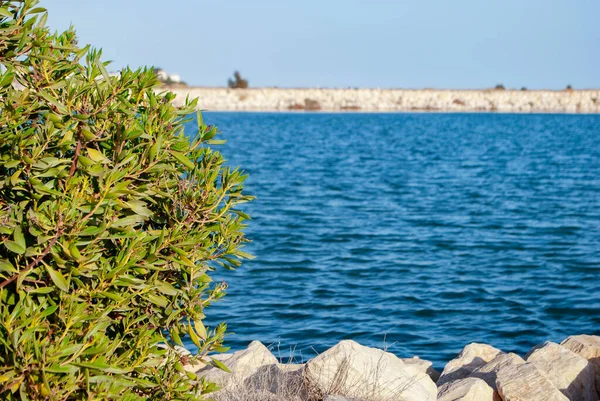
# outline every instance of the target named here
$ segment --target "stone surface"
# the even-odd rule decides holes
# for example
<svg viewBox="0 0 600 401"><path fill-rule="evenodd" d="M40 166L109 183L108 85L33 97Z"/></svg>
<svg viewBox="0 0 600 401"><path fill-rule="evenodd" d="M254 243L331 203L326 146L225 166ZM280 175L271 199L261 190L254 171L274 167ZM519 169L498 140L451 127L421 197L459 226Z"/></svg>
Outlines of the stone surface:
<svg viewBox="0 0 600 401"><path fill-rule="evenodd" d="M571 401L598 401L595 386L595 374L593 366L583 357L564 347L552 342L547 342L533 348L527 356L527 361L532 363L551 380L554 385Z"/></svg>
<svg viewBox="0 0 600 401"><path fill-rule="evenodd" d="M258 371L261 367L271 365L277 365L278 361L266 347L258 341L253 341L246 349L227 355L220 355L216 357L230 369L231 373L226 372L210 365L198 371L198 375L204 377L210 381L215 383L222 387L227 387L243 385L244 381Z"/></svg>
<svg viewBox="0 0 600 401"><path fill-rule="evenodd" d="M238 390L258 392L261 393L270 393L278 396L282 399L290 398L290 395L297 396L306 394L302 376L304 365L288 364L278 364L265 365L257 369L253 374L238 385Z"/></svg>
<svg viewBox="0 0 600 401"><path fill-rule="evenodd" d="M483 380L478 378L470 377L469 378L461 379L445 383L445 384L438 388L438 401L494 401L494 390Z"/></svg>
<svg viewBox="0 0 600 401"><path fill-rule="evenodd" d="M429 375L431 379L435 382L439 381L440 373L433 368L433 362L426 360L421 359L416 356L412 358L400 358L405 364L416 367L420 371Z"/></svg>
<svg viewBox="0 0 600 401"><path fill-rule="evenodd" d="M511 364L501 367L497 374L496 385L499 393L503 401L568 401L568 398L557 389L547 376L538 370L533 363L524 363L522 364Z"/></svg>
<svg viewBox="0 0 600 401"><path fill-rule="evenodd" d="M503 354L503 353L498 355L493 359L484 365L476 369L471 373L470 377L475 377L483 380L491 387L495 390L496 388L496 380L498 371L507 366L520 365L526 363L519 355L512 353Z"/></svg>
<svg viewBox="0 0 600 401"><path fill-rule="evenodd" d="M334 395L376 401L400 400L407 401L434 401L437 397L437 387L428 375L415 366L408 365L394 355L375 348L365 347L353 341L345 340L306 363L304 370L304 378L309 393L323 396Z"/></svg>
<svg viewBox="0 0 600 401"><path fill-rule="evenodd" d="M600 113L600 90L549 91L483 90L414 90L392 89L367 89L268 88L231 89L227 88L171 87L167 89L176 94L175 105L182 105L186 97L199 98L198 109L213 111L233 111L237 110L260 111L318 110L333 111L380 111L384 112L409 111L453 111L457 112L474 111ZM158 92L165 89L158 87Z"/></svg>
<svg viewBox="0 0 600 401"><path fill-rule="evenodd" d="M588 360L595 370L595 380L597 393L600 399L600 336L586 335L577 335L569 337L560 344L564 347L567 348Z"/></svg>
<svg viewBox="0 0 600 401"><path fill-rule="evenodd" d="M451 360L445 367L437 383L438 386L451 381L467 377L472 371L488 362L503 352L498 349L487 344L471 343L462 350L455 359Z"/></svg>

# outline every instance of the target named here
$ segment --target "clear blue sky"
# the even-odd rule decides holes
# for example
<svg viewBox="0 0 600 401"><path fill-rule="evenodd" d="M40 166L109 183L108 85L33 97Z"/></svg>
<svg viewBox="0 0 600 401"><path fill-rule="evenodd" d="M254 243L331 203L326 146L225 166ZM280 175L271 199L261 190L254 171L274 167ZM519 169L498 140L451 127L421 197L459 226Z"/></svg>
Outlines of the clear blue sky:
<svg viewBox="0 0 600 401"><path fill-rule="evenodd" d="M103 48L106 58L114 61L113 71L125 66L155 65L180 75L192 85L222 86L236 68L255 86L305 87L320 86L324 87L485 88L501 83L508 87L548 88L561 89L570 84L575 88L600 87L600 0L284 0L42 0L41 4L49 9L49 23L52 28L62 30L72 23L77 29L81 42Z"/></svg>

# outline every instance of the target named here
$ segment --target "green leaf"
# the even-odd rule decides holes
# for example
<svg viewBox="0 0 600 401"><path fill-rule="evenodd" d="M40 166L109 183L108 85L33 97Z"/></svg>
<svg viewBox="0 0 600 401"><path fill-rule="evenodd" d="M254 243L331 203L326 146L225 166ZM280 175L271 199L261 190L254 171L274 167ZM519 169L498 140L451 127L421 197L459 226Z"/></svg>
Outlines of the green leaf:
<svg viewBox="0 0 600 401"><path fill-rule="evenodd" d="M194 330L194 329L190 323L188 326L188 334L190 337L190 338L195 345L200 348L201 346L200 338L199 337Z"/></svg>
<svg viewBox="0 0 600 401"><path fill-rule="evenodd" d="M132 200L126 203L136 214L146 217L148 217L152 216L152 212L148 209L146 203L142 201L138 200Z"/></svg>
<svg viewBox="0 0 600 401"><path fill-rule="evenodd" d="M93 148L86 148L88 155L90 159L96 162L107 163L111 162L110 161L102 152Z"/></svg>
<svg viewBox="0 0 600 401"><path fill-rule="evenodd" d="M51 366L44 369L46 372L62 374L74 374L78 373L79 369L78 367L71 364L63 365L56 364Z"/></svg>
<svg viewBox="0 0 600 401"><path fill-rule="evenodd" d="M190 169L194 169L195 165L195 164L190 161L187 157L182 154L178 152L174 151L171 150L170 152L179 162L183 164Z"/></svg>
<svg viewBox="0 0 600 401"><path fill-rule="evenodd" d="M16 226L14 230L13 237L14 241L18 244L23 248L25 249L26 247L26 242L22 231L21 226Z"/></svg>
<svg viewBox="0 0 600 401"><path fill-rule="evenodd" d="M52 292L56 290L54 287L42 287L35 289L28 292L30 294L47 294Z"/></svg>
<svg viewBox="0 0 600 401"><path fill-rule="evenodd" d="M37 93L41 96L56 108L60 114L65 115L69 114L69 113L66 107L55 98L51 95L45 92L41 91Z"/></svg>
<svg viewBox="0 0 600 401"><path fill-rule="evenodd" d="M23 247L19 244L13 241L7 240L4 243L5 247L9 250L14 253L20 254L24 254L26 250L27 249Z"/></svg>
<svg viewBox="0 0 600 401"><path fill-rule="evenodd" d="M219 360L213 358L210 363L214 366L228 373L231 373L231 370Z"/></svg>
<svg viewBox="0 0 600 401"><path fill-rule="evenodd" d="M95 236L103 232L104 230L105 229L101 227L97 227L89 226L91 227L87 227L80 232L80 235L83 236Z"/></svg>
<svg viewBox="0 0 600 401"><path fill-rule="evenodd" d="M13 15L8 9L4 8L0 8L0 16L6 17L8 18L12 18L13 16Z"/></svg>
<svg viewBox="0 0 600 401"><path fill-rule="evenodd" d="M174 327L171 331L170 329L170 335L174 342L179 345L183 347L183 343L179 335L178 329Z"/></svg>
<svg viewBox="0 0 600 401"><path fill-rule="evenodd" d="M63 275L59 272L53 269L49 266L45 265L47 271L54 284L61 290L65 292L69 292L69 285L67 281Z"/></svg>
<svg viewBox="0 0 600 401"><path fill-rule="evenodd" d="M44 27L46 24L48 16L48 13L44 13L36 25L39 28Z"/></svg>
<svg viewBox="0 0 600 401"><path fill-rule="evenodd" d="M177 290L170 284L166 282L162 281L157 281L156 284L156 288L161 292L167 295L174 296L178 294Z"/></svg>
<svg viewBox="0 0 600 401"><path fill-rule="evenodd" d="M58 305L54 305L44 310L41 315L42 318L46 317L52 314L58 309Z"/></svg>
<svg viewBox="0 0 600 401"><path fill-rule="evenodd" d="M12 273L17 273L17 271L11 263L7 260L0 260L0 271L2 271Z"/></svg>
<svg viewBox="0 0 600 401"><path fill-rule="evenodd" d="M207 336L207 332L206 328L202 322L203 321L197 320L194 323L195 329L198 334L202 339L206 339L208 335Z"/></svg>
<svg viewBox="0 0 600 401"><path fill-rule="evenodd" d="M133 226L139 223L143 222L143 218L142 218L138 215L132 215L116 220L113 224L112 222L112 226L117 228L120 227L126 227Z"/></svg>

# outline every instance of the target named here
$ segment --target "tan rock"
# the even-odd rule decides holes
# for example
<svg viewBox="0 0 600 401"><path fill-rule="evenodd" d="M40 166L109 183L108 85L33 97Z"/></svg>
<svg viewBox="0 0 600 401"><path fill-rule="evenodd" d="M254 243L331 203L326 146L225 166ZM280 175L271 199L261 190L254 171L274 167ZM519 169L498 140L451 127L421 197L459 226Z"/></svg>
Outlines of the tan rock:
<svg viewBox="0 0 600 401"><path fill-rule="evenodd" d="M503 401L568 401L568 398L557 389L547 376L538 370L533 363L526 363L522 364L511 364L501 367L497 373L496 386Z"/></svg>
<svg viewBox="0 0 600 401"><path fill-rule="evenodd" d="M408 365L393 354L374 348L365 347L353 341L345 340L306 363L304 371L304 378L309 393L317 396L334 395L377 401L399 400L408 401L434 401L437 397L437 387L428 375L415 366Z"/></svg>
<svg viewBox="0 0 600 401"><path fill-rule="evenodd" d="M552 342L547 342L532 349L527 356L527 361L532 363L551 380L554 385L571 401L598 401L594 382L595 380L595 374L593 366L583 357L564 347Z"/></svg>
<svg viewBox="0 0 600 401"><path fill-rule="evenodd" d="M438 401L494 401L494 390L484 381L478 378L468 377L470 378L461 379L445 383L440 387L438 389Z"/></svg>
<svg viewBox="0 0 600 401"><path fill-rule="evenodd" d="M279 362L266 347L258 341L254 341L245 349L226 356L220 356L219 360L225 364L229 369L231 373L226 372L210 365L197 372L199 376L204 377L222 387L237 386L258 371L261 367L269 365L275 365Z"/></svg>
<svg viewBox="0 0 600 401"><path fill-rule="evenodd" d="M595 370L595 380L597 393L600 398L600 336L586 335L578 335L569 337L560 344L564 347L567 348L588 360Z"/></svg>
<svg viewBox="0 0 600 401"><path fill-rule="evenodd" d="M437 383L438 386L451 381L467 377L472 371L488 362L503 352L498 349L487 344L471 343L462 350L455 359L451 360L445 367Z"/></svg>
<svg viewBox="0 0 600 401"><path fill-rule="evenodd" d="M433 368L433 362L426 360L421 359L416 356L412 358L400 358L405 364L416 367L420 371L429 375L431 379L435 382L440 378L440 372Z"/></svg>
<svg viewBox="0 0 600 401"><path fill-rule="evenodd" d="M521 357L513 353L503 354L498 355L493 359L484 365L476 369L471 373L470 377L475 377L483 380L496 391L496 379L498 371L504 367L523 364L526 362Z"/></svg>

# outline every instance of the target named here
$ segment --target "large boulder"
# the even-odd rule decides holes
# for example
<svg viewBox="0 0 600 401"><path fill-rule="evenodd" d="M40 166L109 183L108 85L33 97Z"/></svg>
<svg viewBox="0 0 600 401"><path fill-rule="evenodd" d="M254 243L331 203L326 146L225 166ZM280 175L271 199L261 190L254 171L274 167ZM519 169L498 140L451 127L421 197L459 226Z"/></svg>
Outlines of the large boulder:
<svg viewBox="0 0 600 401"><path fill-rule="evenodd" d="M268 393L276 395L281 400L289 400L297 398L306 398L306 393L302 375L304 365L300 364L279 364L265 365L261 367L254 373L243 381L243 388L246 392L261 393Z"/></svg>
<svg viewBox="0 0 600 401"><path fill-rule="evenodd" d="M494 389L496 389L496 379L498 371L503 367L508 366L524 364L526 362L521 357L513 353L503 353L498 355L486 364L477 368L471 373L470 377L475 377L484 380L488 385Z"/></svg>
<svg viewBox="0 0 600 401"><path fill-rule="evenodd" d="M586 335L578 335L569 337L560 344L564 347L567 348L588 360L595 370L595 380L597 393L600 398L600 336Z"/></svg>
<svg viewBox="0 0 600 401"><path fill-rule="evenodd" d="M437 397L437 387L428 375L415 366L408 365L394 355L375 348L365 347L353 341L345 340L306 363L304 370L304 379L310 395L315 398L333 395L377 401L399 400L408 401L435 401Z"/></svg>
<svg viewBox="0 0 600 401"><path fill-rule="evenodd" d="M451 381L464 378L470 375L472 371L490 361L503 352L498 349L487 344L471 343L462 350L455 359L451 360L445 367L437 383L438 386Z"/></svg>
<svg viewBox="0 0 600 401"><path fill-rule="evenodd" d="M408 365L413 366L422 372L428 374L433 381L436 382L439 380L440 374L437 370L433 368L433 362L426 360L421 359L416 356L412 358L400 358L404 363Z"/></svg>
<svg viewBox="0 0 600 401"><path fill-rule="evenodd" d="M440 387L438 389L438 401L494 401L494 390L483 380L478 378L470 377L445 383Z"/></svg>
<svg viewBox="0 0 600 401"><path fill-rule="evenodd" d="M595 386L595 374L593 366L585 358L562 346L552 342L546 342L544 344L534 347L526 357L527 361L532 363L551 380L554 385L571 401L598 401Z"/></svg>
<svg viewBox="0 0 600 401"><path fill-rule="evenodd" d="M503 366L497 373L496 384L499 393L503 401L569 401L567 397L556 388L549 378L539 371L533 363L524 363L522 364L511 364Z"/></svg>
<svg viewBox="0 0 600 401"><path fill-rule="evenodd" d="M229 355L224 355L219 358L222 363L230 369L231 373L209 365L197 372L199 376L204 377L210 381L224 388L230 388L243 386L244 381L258 371L261 367L269 365L275 365L279 362L266 347L260 341L253 341L247 348Z"/></svg>

